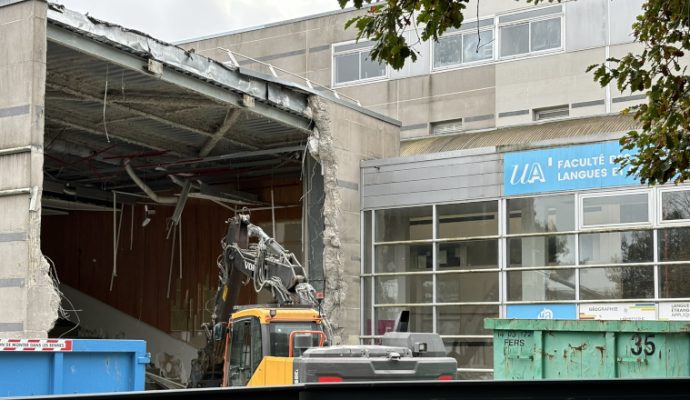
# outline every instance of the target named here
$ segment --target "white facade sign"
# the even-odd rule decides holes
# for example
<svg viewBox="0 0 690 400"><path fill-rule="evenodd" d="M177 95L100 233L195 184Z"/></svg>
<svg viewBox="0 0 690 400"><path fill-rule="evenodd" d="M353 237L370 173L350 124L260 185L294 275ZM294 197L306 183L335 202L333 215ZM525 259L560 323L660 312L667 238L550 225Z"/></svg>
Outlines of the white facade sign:
<svg viewBox="0 0 690 400"><path fill-rule="evenodd" d="M674 302L670 303L659 303L659 320L668 320L672 321L677 320L690 320L690 302Z"/></svg>
<svg viewBox="0 0 690 400"><path fill-rule="evenodd" d="M578 316L580 320L657 320L657 306L652 303L593 303L591 304L580 304Z"/></svg>

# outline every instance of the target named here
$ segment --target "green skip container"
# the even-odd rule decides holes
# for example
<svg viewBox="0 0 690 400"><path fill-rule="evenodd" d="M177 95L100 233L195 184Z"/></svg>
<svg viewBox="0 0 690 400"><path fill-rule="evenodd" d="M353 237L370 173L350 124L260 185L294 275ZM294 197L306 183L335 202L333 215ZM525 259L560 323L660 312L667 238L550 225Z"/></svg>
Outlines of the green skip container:
<svg viewBox="0 0 690 400"><path fill-rule="evenodd" d="M494 344L494 380L581 379L690 377L690 321L618 321L485 319L485 328L493 330Z"/></svg>

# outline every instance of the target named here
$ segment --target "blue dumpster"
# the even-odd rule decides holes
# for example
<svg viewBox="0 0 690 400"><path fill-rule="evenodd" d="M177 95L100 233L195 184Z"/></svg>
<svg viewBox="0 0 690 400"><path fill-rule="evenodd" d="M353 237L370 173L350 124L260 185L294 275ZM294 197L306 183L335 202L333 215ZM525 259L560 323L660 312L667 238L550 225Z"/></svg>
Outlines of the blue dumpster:
<svg viewBox="0 0 690 400"><path fill-rule="evenodd" d="M64 339L0 339L0 396L16 396L107 392L139 391L144 390L145 368L150 360L145 341L139 340L98 340Z"/></svg>

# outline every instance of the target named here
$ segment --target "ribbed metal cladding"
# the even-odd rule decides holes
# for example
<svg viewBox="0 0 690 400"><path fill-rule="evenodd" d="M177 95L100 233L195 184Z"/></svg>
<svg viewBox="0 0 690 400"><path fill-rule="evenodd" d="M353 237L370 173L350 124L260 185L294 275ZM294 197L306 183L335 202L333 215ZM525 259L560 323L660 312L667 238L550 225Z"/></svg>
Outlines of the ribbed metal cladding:
<svg viewBox="0 0 690 400"><path fill-rule="evenodd" d="M110 179L120 180L112 175L118 160L131 156L137 157L137 165L168 164L180 159L195 157L222 125L228 113L234 106L196 92L177 86L150 74L125 68L56 43L49 41L47 59L46 100L46 170L61 179L89 182L102 172ZM233 126L214 146L209 156L229 154L302 144L306 139L305 132L288 126L269 116L265 116L247 107ZM231 164L227 162L209 162L204 167L225 167ZM86 163L78 154L94 154ZM280 162L281 156L271 155L265 157ZM65 152L65 145L74 146L76 150ZM155 154L157 150L171 150L163 154ZM57 140L61 145L51 146L52 140ZM106 107L102 104L107 90ZM232 164L243 161L237 158ZM87 165L91 168L79 168Z"/></svg>
<svg viewBox="0 0 690 400"><path fill-rule="evenodd" d="M445 136L429 137L401 142L401 156L406 156L476 148L512 145L586 136L603 133L623 132L639 128L631 116L623 115L610 115L598 117L565 120L547 123L495 129L490 131L463 133Z"/></svg>

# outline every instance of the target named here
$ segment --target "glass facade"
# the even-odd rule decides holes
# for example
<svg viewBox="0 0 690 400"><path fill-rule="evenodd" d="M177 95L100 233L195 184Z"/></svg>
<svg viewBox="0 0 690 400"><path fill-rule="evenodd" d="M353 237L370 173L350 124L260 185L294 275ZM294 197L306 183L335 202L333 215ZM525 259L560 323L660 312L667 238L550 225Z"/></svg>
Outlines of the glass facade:
<svg viewBox="0 0 690 400"><path fill-rule="evenodd" d="M504 317L509 306L548 303L578 305L593 303L662 303L666 301L690 301L690 187L676 187L573 192L502 198L451 204L431 204L407 208L367 210L363 212L362 287L362 341L370 343L392 328L400 310L411 310L410 329L441 334L449 355L457 358L460 377L476 379L492 377L492 334L484 328L484 318Z"/></svg>

